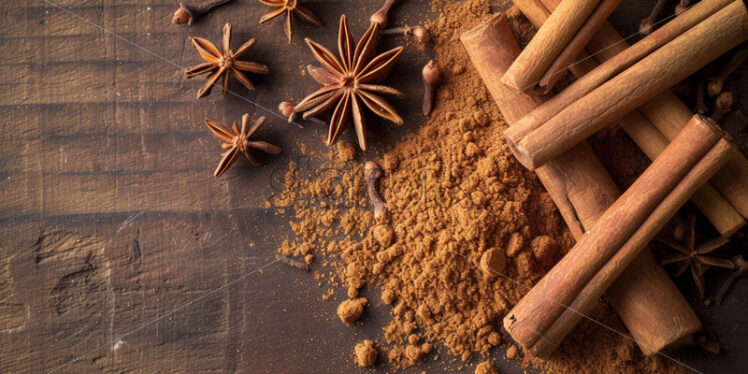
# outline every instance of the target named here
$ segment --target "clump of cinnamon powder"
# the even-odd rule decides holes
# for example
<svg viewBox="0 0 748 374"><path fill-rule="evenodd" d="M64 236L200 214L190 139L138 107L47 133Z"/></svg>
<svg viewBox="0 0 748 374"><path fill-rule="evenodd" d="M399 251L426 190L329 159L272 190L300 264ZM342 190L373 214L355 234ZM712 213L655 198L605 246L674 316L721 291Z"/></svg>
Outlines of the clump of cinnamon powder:
<svg viewBox="0 0 748 374"><path fill-rule="evenodd" d="M283 243L278 252L295 257L324 254L335 275L327 278L335 286L346 287L352 298L364 284L379 290L393 317L378 340L378 347L385 352L390 365L397 368L416 365L430 354L435 341L464 362L476 355L487 356L493 347L505 344L500 328L502 318L530 287L574 244L554 205L533 174L517 163L501 137L506 125L459 42L459 35L486 18L492 9L488 0L447 1L431 0L438 18L428 23L439 65L444 68L433 112L421 127L384 151L377 162L384 172L378 188L387 204L388 220L376 223L369 208L363 177L363 162L357 161L351 143L339 142L327 156L327 174L301 179L293 162L285 178L285 190L267 204L293 210L296 218L289 224L297 237ZM544 362L531 359L514 350L511 358L521 360L523 366L538 366L555 373L597 372L601 373L675 370L657 358L644 358L633 343L594 324L582 322L550 360ZM623 332L623 325L603 301L592 313L593 317ZM515 27L530 27L514 10L512 22Z"/></svg>

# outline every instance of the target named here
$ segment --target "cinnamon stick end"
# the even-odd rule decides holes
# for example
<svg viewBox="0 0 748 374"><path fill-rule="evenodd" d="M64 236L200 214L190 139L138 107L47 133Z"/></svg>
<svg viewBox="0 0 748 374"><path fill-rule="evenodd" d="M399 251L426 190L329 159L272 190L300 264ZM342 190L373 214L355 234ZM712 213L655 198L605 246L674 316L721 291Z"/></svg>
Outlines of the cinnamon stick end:
<svg viewBox="0 0 748 374"><path fill-rule="evenodd" d="M509 130L504 132L505 139L511 151L517 160L524 166L533 172L535 169L535 164L533 159L524 147L516 141Z"/></svg>

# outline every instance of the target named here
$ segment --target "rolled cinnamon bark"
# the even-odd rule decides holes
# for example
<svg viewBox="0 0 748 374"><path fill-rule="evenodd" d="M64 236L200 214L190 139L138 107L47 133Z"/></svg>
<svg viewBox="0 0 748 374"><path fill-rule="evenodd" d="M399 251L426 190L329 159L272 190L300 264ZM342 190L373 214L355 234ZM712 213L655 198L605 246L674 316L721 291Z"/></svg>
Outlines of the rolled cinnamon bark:
<svg viewBox="0 0 748 374"><path fill-rule="evenodd" d="M744 211L748 211L748 161L737 151L726 166L692 196L692 200L722 236L729 237L745 225ZM693 113L669 91L665 91L630 113L617 121L648 157L654 160L690 119ZM627 50L628 44L612 27L609 23L605 22L586 48L595 55L579 54L579 61L570 67L571 72L579 78L588 73L598 66L595 60L604 62ZM548 8L553 9L561 0L514 0L515 4L536 27L540 27L550 14ZM726 3L715 2L705 9L702 4L689 17L696 17L716 11L715 6L722 6Z"/></svg>
<svg viewBox="0 0 748 374"><path fill-rule="evenodd" d="M583 51L585 47L597 31L603 24L615 8L620 4L621 0L602 0L589 17L547 70L538 83L536 88L539 93L548 93L567 70L569 66L575 63L578 55Z"/></svg>
<svg viewBox="0 0 748 374"><path fill-rule="evenodd" d="M502 80L507 85L517 90L525 90L534 86L545 73L554 61L567 45L597 6L601 0L563 0L544 25L538 31L529 43L507 70Z"/></svg>
<svg viewBox="0 0 748 374"><path fill-rule="evenodd" d="M505 134L510 146L520 161L531 170L555 157L606 125L616 120L700 68L707 63L748 38L748 12L742 1L734 1L666 44L572 103L537 128L524 126L515 130L510 128ZM587 75L596 75L596 70L604 70L602 65Z"/></svg>
<svg viewBox="0 0 748 374"><path fill-rule="evenodd" d="M744 212L748 212L748 160L737 152L726 165L706 184L692 196L692 200L722 236L729 237L745 225ZM651 160L657 157L677 133L690 119L693 114L686 106L669 91L665 91L617 121ZM598 66L595 60L604 62L625 51L628 45L609 23L605 22L591 40L586 49L594 55L580 54L579 59L570 69L578 79ZM554 8L561 0L531 0L514 0L515 4L536 27L540 27L550 14L549 10Z"/></svg>
<svg viewBox="0 0 748 374"><path fill-rule="evenodd" d="M683 296L649 250L645 250L613 284L607 291L607 297L631 333L643 349L648 354L689 340L692 333L701 329L701 323ZM554 201L574 237L579 241L609 205L613 203L620 194L619 189L585 141L558 158L536 170L539 178ZM472 61L509 124L513 124L542 103L540 98L521 94L517 95L500 81L507 68L520 52L504 15L499 13L462 35L461 40Z"/></svg>
<svg viewBox="0 0 748 374"><path fill-rule="evenodd" d="M735 0L715 0L702 2L689 9L673 20L632 46L623 50L577 80L568 87L522 119L514 126L506 132L506 136L515 139L519 139L536 130L571 104L582 98L631 66L715 13ZM523 10L527 1L517 1ZM540 31L547 21L541 21ZM543 2L551 2L554 0L546 0ZM546 19L551 20L552 14ZM540 18L541 14L533 17ZM543 8L538 11L542 12Z"/></svg>
<svg viewBox="0 0 748 374"><path fill-rule="evenodd" d="M710 119L700 115L696 115L666 149L634 183L601 217L590 232L574 246L512 310L504 319L504 327L519 344L541 357L547 356L579 321L580 315L586 313L607 288L687 200L694 191L724 165L734 147L724 139L720 130Z"/></svg>

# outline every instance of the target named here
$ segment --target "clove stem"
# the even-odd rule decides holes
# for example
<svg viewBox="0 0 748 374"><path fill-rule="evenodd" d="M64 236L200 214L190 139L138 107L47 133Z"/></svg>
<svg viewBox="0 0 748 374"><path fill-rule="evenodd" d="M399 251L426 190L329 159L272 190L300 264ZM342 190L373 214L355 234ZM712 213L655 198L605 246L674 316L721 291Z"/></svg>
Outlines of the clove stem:
<svg viewBox="0 0 748 374"><path fill-rule="evenodd" d="M707 92L710 97L715 96L722 91L724 83L729 76L731 74L741 65L748 55L748 45L735 53L718 74L710 78L707 87Z"/></svg>
<svg viewBox="0 0 748 374"><path fill-rule="evenodd" d="M433 108L436 84L439 80L440 72L438 67L434 61L430 60L424 67L422 70L422 76L424 84L424 95L422 109L424 116L428 116Z"/></svg>
<svg viewBox="0 0 748 374"><path fill-rule="evenodd" d="M381 222L386 216L386 204L380 196L377 190L376 181L382 174L380 167L372 161L365 162L364 171L364 175L367 186L367 191L372 205L374 209L374 216L377 222Z"/></svg>

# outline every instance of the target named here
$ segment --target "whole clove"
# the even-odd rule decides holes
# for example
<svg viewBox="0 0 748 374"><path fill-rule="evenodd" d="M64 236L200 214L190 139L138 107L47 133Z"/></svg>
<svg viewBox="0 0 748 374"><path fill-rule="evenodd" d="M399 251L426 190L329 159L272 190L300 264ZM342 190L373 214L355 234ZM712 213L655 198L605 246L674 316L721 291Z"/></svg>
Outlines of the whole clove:
<svg viewBox="0 0 748 374"><path fill-rule="evenodd" d="M182 2L179 3L179 7L175 12L172 21L173 24L187 24L189 27L196 18L208 12L212 9L233 0L208 0L206 1L198 2L197 4L191 3L186 4Z"/></svg>
<svg viewBox="0 0 748 374"><path fill-rule="evenodd" d="M397 27L381 30L380 33L382 35L403 35L408 36L412 35L418 42L423 43L428 43L430 40L430 35L428 31L425 27L421 26L416 26L412 27L405 25L406 26Z"/></svg>
<svg viewBox="0 0 748 374"><path fill-rule="evenodd" d="M380 222L386 217L386 204L379 195L377 189L376 180L383 174L380 168L374 161L369 161L365 163L364 170L364 176L371 205L373 206L375 219Z"/></svg>
<svg viewBox="0 0 748 374"><path fill-rule="evenodd" d="M432 110L435 94L436 83L438 82L440 75L440 71L434 60L430 60L422 69L422 76L424 84L424 95L422 109L424 115L428 116Z"/></svg>
<svg viewBox="0 0 748 374"><path fill-rule="evenodd" d="M734 266L733 272L725 282L720 288L715 298L716 305L720 305L735 281L747 271L748 271L748 262L740 255L735 255L732 259Z"/></svg>
<svg viewBox="0 0 748 374"><path fill-rule="evenodd" d="M381 29L387 26L389 12L394 4L397 0L385 0L385 1L381 8L370 17L370 22L375 23L379 26L380 30Z"/></svg>
<svg viewBox="0 0 748 374"><path fill-rule="evenodd" d="M287 118L290 118L293 114L293 106L290 102L284 101L280 103L279 103L278 107L279 113L283 116Z"/></svg>
<svg viewBox="0 0 748 374"><path fill-rule="evenodd" d="M289 257L278 254L276 254L276 259L290 266L301 270L308 271L309 271L309 266L307 263L293 259Z"/></svg>
<svg viewBox="0 0 748 374"><path fill-rule="evenodd" d="M654 25L665 4L665 0L657 0L649 16L643 19L640 23L639 29L639 33L643 36L649 35L654 29Z"/></svg>
<svg viewBox="0 0 748 374"><path fill-rule="evenodd" d="M728 61L718 74L710 78L707 87L707 92L710 97L716 96L722 91L724 83L729 76L731 74L741 65L748 55L748 45L734 54Z"/></svg>
<svg viewBox="0 0 748 374"><path fill-rule="evenodd" d="M719 122L722 116L730 111L733 101L733 94L729 91L724 91L719 94L715 100L714 110L711 117L715 122Z"/></svg>

